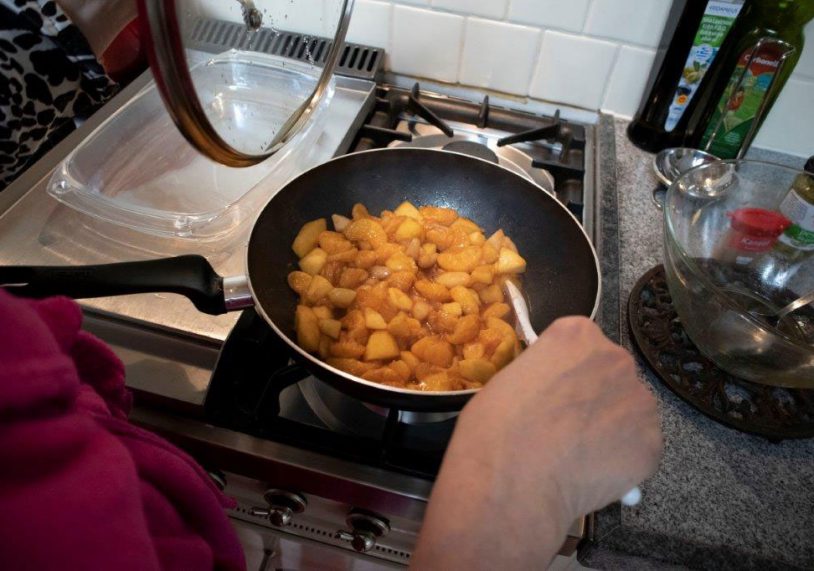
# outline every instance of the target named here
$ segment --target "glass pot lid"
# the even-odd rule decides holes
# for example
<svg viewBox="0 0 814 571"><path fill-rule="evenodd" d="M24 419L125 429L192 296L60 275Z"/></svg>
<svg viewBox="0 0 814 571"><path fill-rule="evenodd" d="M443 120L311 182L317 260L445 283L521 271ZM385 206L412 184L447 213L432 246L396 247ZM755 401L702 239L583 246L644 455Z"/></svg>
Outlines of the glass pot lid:
<svg viewBox="0 0 814 571"><path fill-rule="evenodd" d="M141 20L151 41L146 43L153 75L168 112L184 137L203 154L213 160L232 167L247 167L263 161L278 151L307 125L314 111L332 88L333 74L349 24L353 0L138 0ZM213 47L227 53L213 56ZM326 46L321 38L330 40Z"/></svg>

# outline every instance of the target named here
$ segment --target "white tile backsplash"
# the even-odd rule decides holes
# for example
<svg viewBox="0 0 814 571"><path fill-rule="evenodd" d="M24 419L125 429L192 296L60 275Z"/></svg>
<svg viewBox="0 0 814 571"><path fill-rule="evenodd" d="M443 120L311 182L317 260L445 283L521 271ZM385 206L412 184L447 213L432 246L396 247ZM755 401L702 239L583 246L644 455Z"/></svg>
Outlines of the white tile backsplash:
<svg viewBox="0 0 814 571"><path fill-rule="evenodd" d="M525 97L530 105L568 104L590 110L601 110L629 118L638 107L672 0L357 0L348 37L350 41L385 48L387 69L400 74L502 92L514 97ZM759 134L755 144L803 156L814 152L814 113L811 108L814 97L814 22L810 22L804 32L808 40L795 72ZM290 16L274 23L284 29L300 28L311 33L316 12L326 21L334 21L335 6L342 0L293 0L279 4ZM222 0L186 0L205 15L240 21L239 3ZM310 27L300 20L300 16L311 22Z"/></svg>
<svg viewBox="0 0 814 571"><path fill-rule="evenodd" d="M794 73L802 77L814 79L814 19L804 28L804 33L806 40L802 55L799 61ZM811 98L814 99L814 93Z"/></svg>
<svg viewBox="0 0 814 571"><path fill-rule="evenodd" d="M511 0L508 13L508 20L515 22L549 28L555 28L567 31L582 32L589 6L591 0Z"/></svg>
<svg viewBox="0 0 814 571"><path fill-rule="evenodd" d="M539 61L529 93L534 97L591 109L598 109L602 101L606 85L618 51L618 44L549 30L544 37Z"/></svg>
<svg viewBox="0 0 814 571"><path fill-rule="evenodd" d="M671 5L673 0L593 0L584 30L587 35L608 38L620 41L654 47L658 46Z"/></svg>
<svg viewBox="0 0 814 571"><path fill-rule="evenodd" d="M431 0L432 7L436 8L464 13L468 15L482 16L487 18L500 19L505 15L508 0Z"/></svg>
<svg viewBox="0 0 814 571"><path fill-rule="evenodd" d="M398 5L394 7L391 59L393 69L404 74L420 76L447 82L456 82L460 65L463 34L465 18L457 15Z"/></svg>
<svg viewBox="0 0 814 571"><path fill-rule="evenodd" d="M388 49L391 35L392 11L392 5L388 3L374 0L356 0L347 37L347 41Z"/></svg>
<svg viewBox="0 0 814 571"><path fill-rule="evenodd" d="M645 88L655 56L655 50L647 48L641 48L629 46L622 46L615 65L611 74L601 109L607 112L626 117L632 117L638 108L642 93Z"/></svg>
<svg viewBox="0 0 814 571"><path fill-rule="evenodd" d="M340 0L296 0L296 4L287 4L279 2L272 3L268 6L269 11L264 11L264 18L271 23L274 27L315 36L323 36L335 34L338 24L342 6Z"/></svg>
<svg viewBox="0 0 814 571"><path fill-rule="evenodd" d="M814 113L811 108L814 101L814 80L791 77L787 83L767 118L754 142L755 146L792 153L804 157L814 156Z"/></svg>
<svg viewBox="0 0 814 571"><path fill-rule="evenodd" d="M527 92L539 46L541 33L539 29L470 17L467 23L460 72L457 80L462 84L487 88L508 93L523 95Z"/></svg>

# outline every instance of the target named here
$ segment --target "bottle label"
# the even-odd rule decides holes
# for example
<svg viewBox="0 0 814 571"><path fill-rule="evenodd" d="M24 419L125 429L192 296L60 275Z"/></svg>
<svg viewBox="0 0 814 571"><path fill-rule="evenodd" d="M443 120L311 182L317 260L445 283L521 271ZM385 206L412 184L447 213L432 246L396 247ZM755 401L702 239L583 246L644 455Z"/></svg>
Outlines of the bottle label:
<svg viewBox="0 0 814 571"><path fill-rule="evenodd" d="M743 52L705 132L700 147L723 159L729 159L737 156L746 139L772 85L784 56L788 50L788 43L776 41L768 41L760 45L756 53L753 47Z"/></svg>
<svg viewBox="0 0 814 571"><path fill-rule="evenodd" d="M729 242L729 247L735 250L743 252L761 252L768 251L773 246L777 239L774 237L757 237L739 233L733 233Z"/></svg>
<svg viewBox="0 0 814 571"><path fill-rule="evenodd" d="M717 55L720 48L736 20L744 5L744 0L727 1L711 0L708 4L686 61L685 66L666 119L665 130L670 132L674 130L693 98L701 82Z"/></svg>
<svg viewBox="0 0 814 571"><path fill-rule="evenodd" d="M809 251L814 250L814 206L803 199L795 190L791 190L780 204L779 210L793 223L778 239L783 243L798 250Z"/></svg>

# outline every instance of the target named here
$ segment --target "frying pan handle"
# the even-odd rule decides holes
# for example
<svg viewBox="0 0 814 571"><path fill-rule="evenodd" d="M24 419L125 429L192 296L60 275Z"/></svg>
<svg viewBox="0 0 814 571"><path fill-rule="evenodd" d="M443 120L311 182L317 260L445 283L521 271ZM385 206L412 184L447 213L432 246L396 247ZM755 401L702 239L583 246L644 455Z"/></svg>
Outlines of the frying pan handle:
<svg viewBox="0 0 814 571"><path fill-rule="evenodd" d="M204 257L195 255L186 255L177 257L154 260L83 266L14 266L0 267L0 286L5 286L9 292L21 296L39 298L55 295L63 295L78 299L153 292L166 292L184 295L202 312L214 315L222 314L227 311L224 295L223 280Z"/></svg>

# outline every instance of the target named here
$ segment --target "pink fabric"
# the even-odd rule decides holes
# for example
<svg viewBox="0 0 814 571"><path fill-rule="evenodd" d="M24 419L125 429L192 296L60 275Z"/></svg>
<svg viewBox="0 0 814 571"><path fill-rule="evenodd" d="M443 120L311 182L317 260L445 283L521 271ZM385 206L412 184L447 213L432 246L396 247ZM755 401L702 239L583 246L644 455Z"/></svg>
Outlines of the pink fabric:
<svg viewBox="0 0 814 571"><path fill-rule="evenodd" d="M162 439L126 422L132 399L124 384L124 366L105 344L80 329L82 317L77 304L65 298L52 298L40 301L20 300L0 289L0 568L19 570L170 570L236 570L246 568L242 551L223 509L232 505L192 459Z"/></svg>

